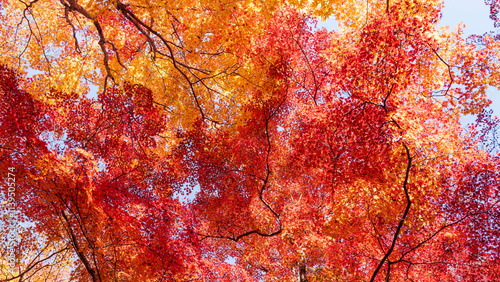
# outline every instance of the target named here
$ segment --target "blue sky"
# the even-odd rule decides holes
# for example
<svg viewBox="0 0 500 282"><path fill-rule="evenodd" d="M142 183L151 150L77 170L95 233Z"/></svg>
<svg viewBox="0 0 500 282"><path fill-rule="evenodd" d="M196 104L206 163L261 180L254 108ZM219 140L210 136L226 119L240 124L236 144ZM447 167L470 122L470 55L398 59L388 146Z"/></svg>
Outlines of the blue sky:
<svg viewBox="0 0 500 282"><path fill-rule="evenodd" d="M445 7L443 11L442 25L447 25L451 27L456 27L461 21L466 25L465 30L465 36L473 34L482 34L489 31L494 30L493 21L489 17L489 6L485 5L484 0L445 0Z"/></svg>

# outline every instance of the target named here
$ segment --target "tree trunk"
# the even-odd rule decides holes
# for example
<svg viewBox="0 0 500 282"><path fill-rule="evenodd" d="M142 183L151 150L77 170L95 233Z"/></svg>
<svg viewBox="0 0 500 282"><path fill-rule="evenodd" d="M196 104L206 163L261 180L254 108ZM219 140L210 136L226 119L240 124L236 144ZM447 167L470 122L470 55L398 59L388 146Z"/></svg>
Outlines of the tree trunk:
<svg viewBox="0 0 500 282"><path fill-rule="evenodd" d="M307 282L306 273L306 268L305 264L303 264L299 266L298 278L298 282Z"/></svg>

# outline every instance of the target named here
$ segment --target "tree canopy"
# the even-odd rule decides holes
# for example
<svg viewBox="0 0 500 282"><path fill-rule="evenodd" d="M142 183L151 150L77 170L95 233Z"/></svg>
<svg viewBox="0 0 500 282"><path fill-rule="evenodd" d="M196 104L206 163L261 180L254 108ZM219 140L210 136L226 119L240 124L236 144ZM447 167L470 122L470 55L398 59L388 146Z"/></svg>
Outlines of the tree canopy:
<svg viewBox="0 0 500 282"><path fill-rule="evenodd" d="M309 0L202 0L198 1L114 0L2 0L0 16L0 170L4 207L2 214L0 280L4 281L500 281L500 188L499 119L492 115L486 89L500 85L500 40L490 35L465 39L460 29L438 28L443 2L438 0ZM316 21L334 16L339 28L333 31L315 28ZM461 116L476 115L476 121L466 128L460 125ZM491 18L496 21L498 1L491 1ZM14 237L8 221L20 225ZM8 253L15 248L15 258Z"/></svg>

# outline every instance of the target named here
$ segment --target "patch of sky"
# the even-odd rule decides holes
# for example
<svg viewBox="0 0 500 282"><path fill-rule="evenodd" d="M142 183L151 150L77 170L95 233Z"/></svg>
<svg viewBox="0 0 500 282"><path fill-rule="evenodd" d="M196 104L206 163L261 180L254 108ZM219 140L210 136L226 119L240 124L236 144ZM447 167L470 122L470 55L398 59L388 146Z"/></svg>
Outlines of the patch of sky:
<svg viewBox="0 0 500 282"><path fill-rule="evenodd" d="M96 85L91 84L89 87L90 89L88 93L87 94L87 98L96 99L97 99L98 95L99 87Z"/></svg>
<svg viewBox="0 0 500 282"><path fill-rule="evenodd" d="M62 136L58 136L53 132L49 131L42 133L42 139L47 142L49 150L57 152L64 153L67 147L66 143L67 139L67 135L65 132Z"/></svg>
<svg viewBox="0 0 500 282"><path fill-rule="evenodd" d="M319 29L324 28L328 31L333 31L337 29L338 29L338 25L336 21L332 16L324 21L318 20L316 27L317 28Z"/></svg>
<svg viewBox="0 0 500 282"><path fill-rule="evenodd" d="M180 190L181 192L175 191L177 192L174 192L173 198L178 198L180 202L185 203L189 203L195 199L197 193L201 191L199 184L194 185L196 186L191 187L191 185L186 183L184 184L183 184Z"/></svg>
<svg viewBox="0 0 500 282"><path fill-rule="evenodd" d="M43 72L40 71L35 69L29 68L27 70L27 77L29 78L33 78L34 75L42 74Z"/></svg>
<svg viewBox="0 0 500 282"><path fill-rule="evenodd" d="M105 162L101 160L99 160L98 163L98 167L99 171L103 171L106 170L106 166L107 167Z"/></svg>

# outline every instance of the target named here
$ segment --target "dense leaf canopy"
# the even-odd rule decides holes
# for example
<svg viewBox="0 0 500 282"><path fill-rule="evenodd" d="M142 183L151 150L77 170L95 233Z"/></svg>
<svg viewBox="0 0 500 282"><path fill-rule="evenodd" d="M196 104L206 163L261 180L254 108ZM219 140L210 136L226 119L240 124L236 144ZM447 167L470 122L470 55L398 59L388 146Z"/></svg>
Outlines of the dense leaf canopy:
<svg viewBox="0 0 500 282"><path fill-rule="evenodd" d="M188 1L165 0L1 0L0 19L0 169L3 185L0 273L2 281L470 281L500 281L500 189L499 120L491 114L486 88L500 86L500 40L487 36L464 39L460 29L438 28L443 2L438 0L322 0L212 0ZM335 18L339 28L331 32L313 27L318 19ZM468 114L478 117L470 127L461 127L460 118ZM498 1L490 2L492 19L497 19ZM19 232L12 237L13 225L18 224Z"/></svg>

